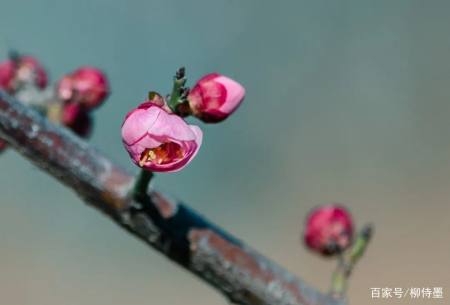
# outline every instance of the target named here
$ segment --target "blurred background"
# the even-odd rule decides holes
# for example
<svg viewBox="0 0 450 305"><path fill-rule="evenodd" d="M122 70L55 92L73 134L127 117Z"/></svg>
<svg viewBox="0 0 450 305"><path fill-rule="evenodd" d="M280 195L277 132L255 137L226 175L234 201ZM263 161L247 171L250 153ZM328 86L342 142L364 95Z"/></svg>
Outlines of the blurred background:
<svg viewBox="0 0 450 305"><path fill-rule="evenodd" d="M322 259L308 252L299 241L304 218L310 209L319 204L339 202L350 208L358 225L371 222L377 225L375 238L354 273L349 292L350 304L445 304L450 296L450 59L450 1L358 1L174 0L130 1L108 0L46 1L0 0L0 58L5 58L10 47L35 56L45 64L53 81L82 65L95 65L105 70L110 78L112 93L107 103L95 113L96 124L91 143L131 171L137 171L121 145L120 128L125 113L142 101L150 89L169 93L173 72L181 65L186 65L190 84L206 73L216 71L234 78L246 86L248 96L240 109L222 125L204 126L204 144L197 158L182 173L157 175L156 184L158 188L184 200L211 219L322 291L327 291L334 261ZM195 304L200 305L228 304L224 298L209 287L130 236L96 211L84 205L74 193L34 167L11 149L0 156L0 303L11 305ZM444 300L371 300L370 287L444 287Z"/></svg>

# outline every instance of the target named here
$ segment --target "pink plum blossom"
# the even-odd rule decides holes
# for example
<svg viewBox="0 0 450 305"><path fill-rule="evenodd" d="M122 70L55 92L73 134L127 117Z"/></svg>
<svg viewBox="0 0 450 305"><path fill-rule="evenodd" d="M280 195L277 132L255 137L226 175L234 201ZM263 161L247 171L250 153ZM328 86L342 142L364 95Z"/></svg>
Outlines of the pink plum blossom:
<svg viewBox="0 0 450 305"><path fill-rule="evenodd" d="M59 82L57 88L57 95L61 100L66 101L76 102L84 105L86 108L91 109L95 108L102 104L109 92L109 84L106 75L99 69L87 66L78 69L72 73L63 77Z"/></svg>
<svg viewBox="0 0 450 305"><path fill-rule="evenodd" d="M22 56L15 60L10 59L0 63L0 88L10 93L15 93L15 92L21 84L33 82L35 86L43 90L47 85L48 79L47 74L43 66L34 57L28 56Z"/></svg>
<svg viewBox="0 0 450 305"><path fill-rule="evenodd" d="M347 248L351 244L353 237L353 222L350 214L346 209L339 205L335 204L331 204L315 208L309 215L307 219L305 232L304 233L304 241L307 247L314 251L326 256L333 255L341 252Z"/></svg>
<svg viewBox="0 0 450 305"><path fill-rule="evenodd" d="M140 167L155 172L175 172L180 170L186 166L194 157L197 153L202 143L202 133L199 127L187 124L183 119L176 115L168 112L163 108L152 102L147 102L142 104L128 114L127 115L122 126L122 140L125 147L134 163Z"/></svg>
<svg viewBox="0 0 450 305"><path fill-rule="evenodd" d="M245 91L244 87L234 80L222 75L216 73L212 73L205 76L199 80L191 90L188 96L189 104L193 115L208 123L216 123L225 119L236 110L243 100L245 96Z"/></svg>

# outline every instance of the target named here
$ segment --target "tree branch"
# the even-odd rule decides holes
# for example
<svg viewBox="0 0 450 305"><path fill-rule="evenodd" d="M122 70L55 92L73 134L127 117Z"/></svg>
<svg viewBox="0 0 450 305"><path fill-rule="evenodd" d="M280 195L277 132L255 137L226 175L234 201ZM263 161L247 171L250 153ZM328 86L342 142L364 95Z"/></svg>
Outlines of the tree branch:
<svg viewBox="0 0 450 305"><path fill-rule="evenodd" d="M131 175L116 165L87 143L64 128L52 124L32 109L20 103L14 98L0 91L0 134L20 153L36 165L75 191L83 200L99 209L109 216L120 226L158 250L164 255L198 276L221 292L232 302L245 305L273 304L286 305L345 305L344 300L332 298L319 292L215 225L185 205L174 201L155 191L149 192L153 205L143 207L130 196L134 179Z"/></svg>

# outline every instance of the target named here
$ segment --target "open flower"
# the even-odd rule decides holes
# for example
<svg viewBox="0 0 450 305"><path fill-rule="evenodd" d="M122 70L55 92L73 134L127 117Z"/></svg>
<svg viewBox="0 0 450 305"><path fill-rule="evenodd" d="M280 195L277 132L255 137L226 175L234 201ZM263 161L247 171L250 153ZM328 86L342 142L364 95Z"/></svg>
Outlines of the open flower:
<svg viewBox="0 0 450 305"><path fill-rule="evenodd" d="M353 223L350 213L342 206L336 204L332 204L319 207L313 210L309 215L307 219L304 235L304 241L307 247L314 251L326 256L334 255L341 252L350 246L353 238Z"/></svg>
<svg viewBox="0 0 450 305"><path fill-rule="evenodd" d="M48 79L46 71L40 63L34 57L28 56L21 56L14 60L10 59L0 63L0 88L10 93L14 93L21 85L31 83L43 90L47 85Z"/></svg>
<svg viewBox="0 0 450 305"><path fill-rule="evenodd" d="M122 126L122 140L125 147L134 163L140 167L151 171L160 172L173 172L183 169L194 157L198 151L202 141L202 133L199 127L187 124L184 120L175 114L171 114L159 106L151 102L147 102L142 104L132 111L128 113Z"/></svg>
<svg viewBox="0 0 450 305"><path fill-rule="evenodd" d="M201 78L191 90L188 96L189 103L192 113L203 121L209 123L216 123L225 119L236 110L243 100L245 96L245 91L244 87L232 79L216 73L212 73Z"/></svg>
<svg viewBox="0 0 450 305"><path fill-rule="evenodd" d="M91 109L95 108L102 104L109 92L109 85L105 74L97 68L86 66L78 69L72 73L63 77L59 82L57 88L57 94L60 99L64 101L68 101L83 104L86 108Z"/></svg>

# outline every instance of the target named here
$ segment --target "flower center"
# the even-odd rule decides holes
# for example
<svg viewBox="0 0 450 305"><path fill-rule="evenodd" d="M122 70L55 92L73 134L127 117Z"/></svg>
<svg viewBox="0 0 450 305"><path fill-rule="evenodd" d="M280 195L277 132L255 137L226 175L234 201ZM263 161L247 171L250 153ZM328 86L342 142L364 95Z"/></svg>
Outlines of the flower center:
<svg viewBox="0 0 450 305"><path fill-rule="evenodd" d="M169 143L164 143L157 147L149 149L146 149L142 152L139 164L142 168L147 162L149 162L160 165L175 162L183 158L184 154L184 150L180 145L173 142L167 142Z"/></svg>

